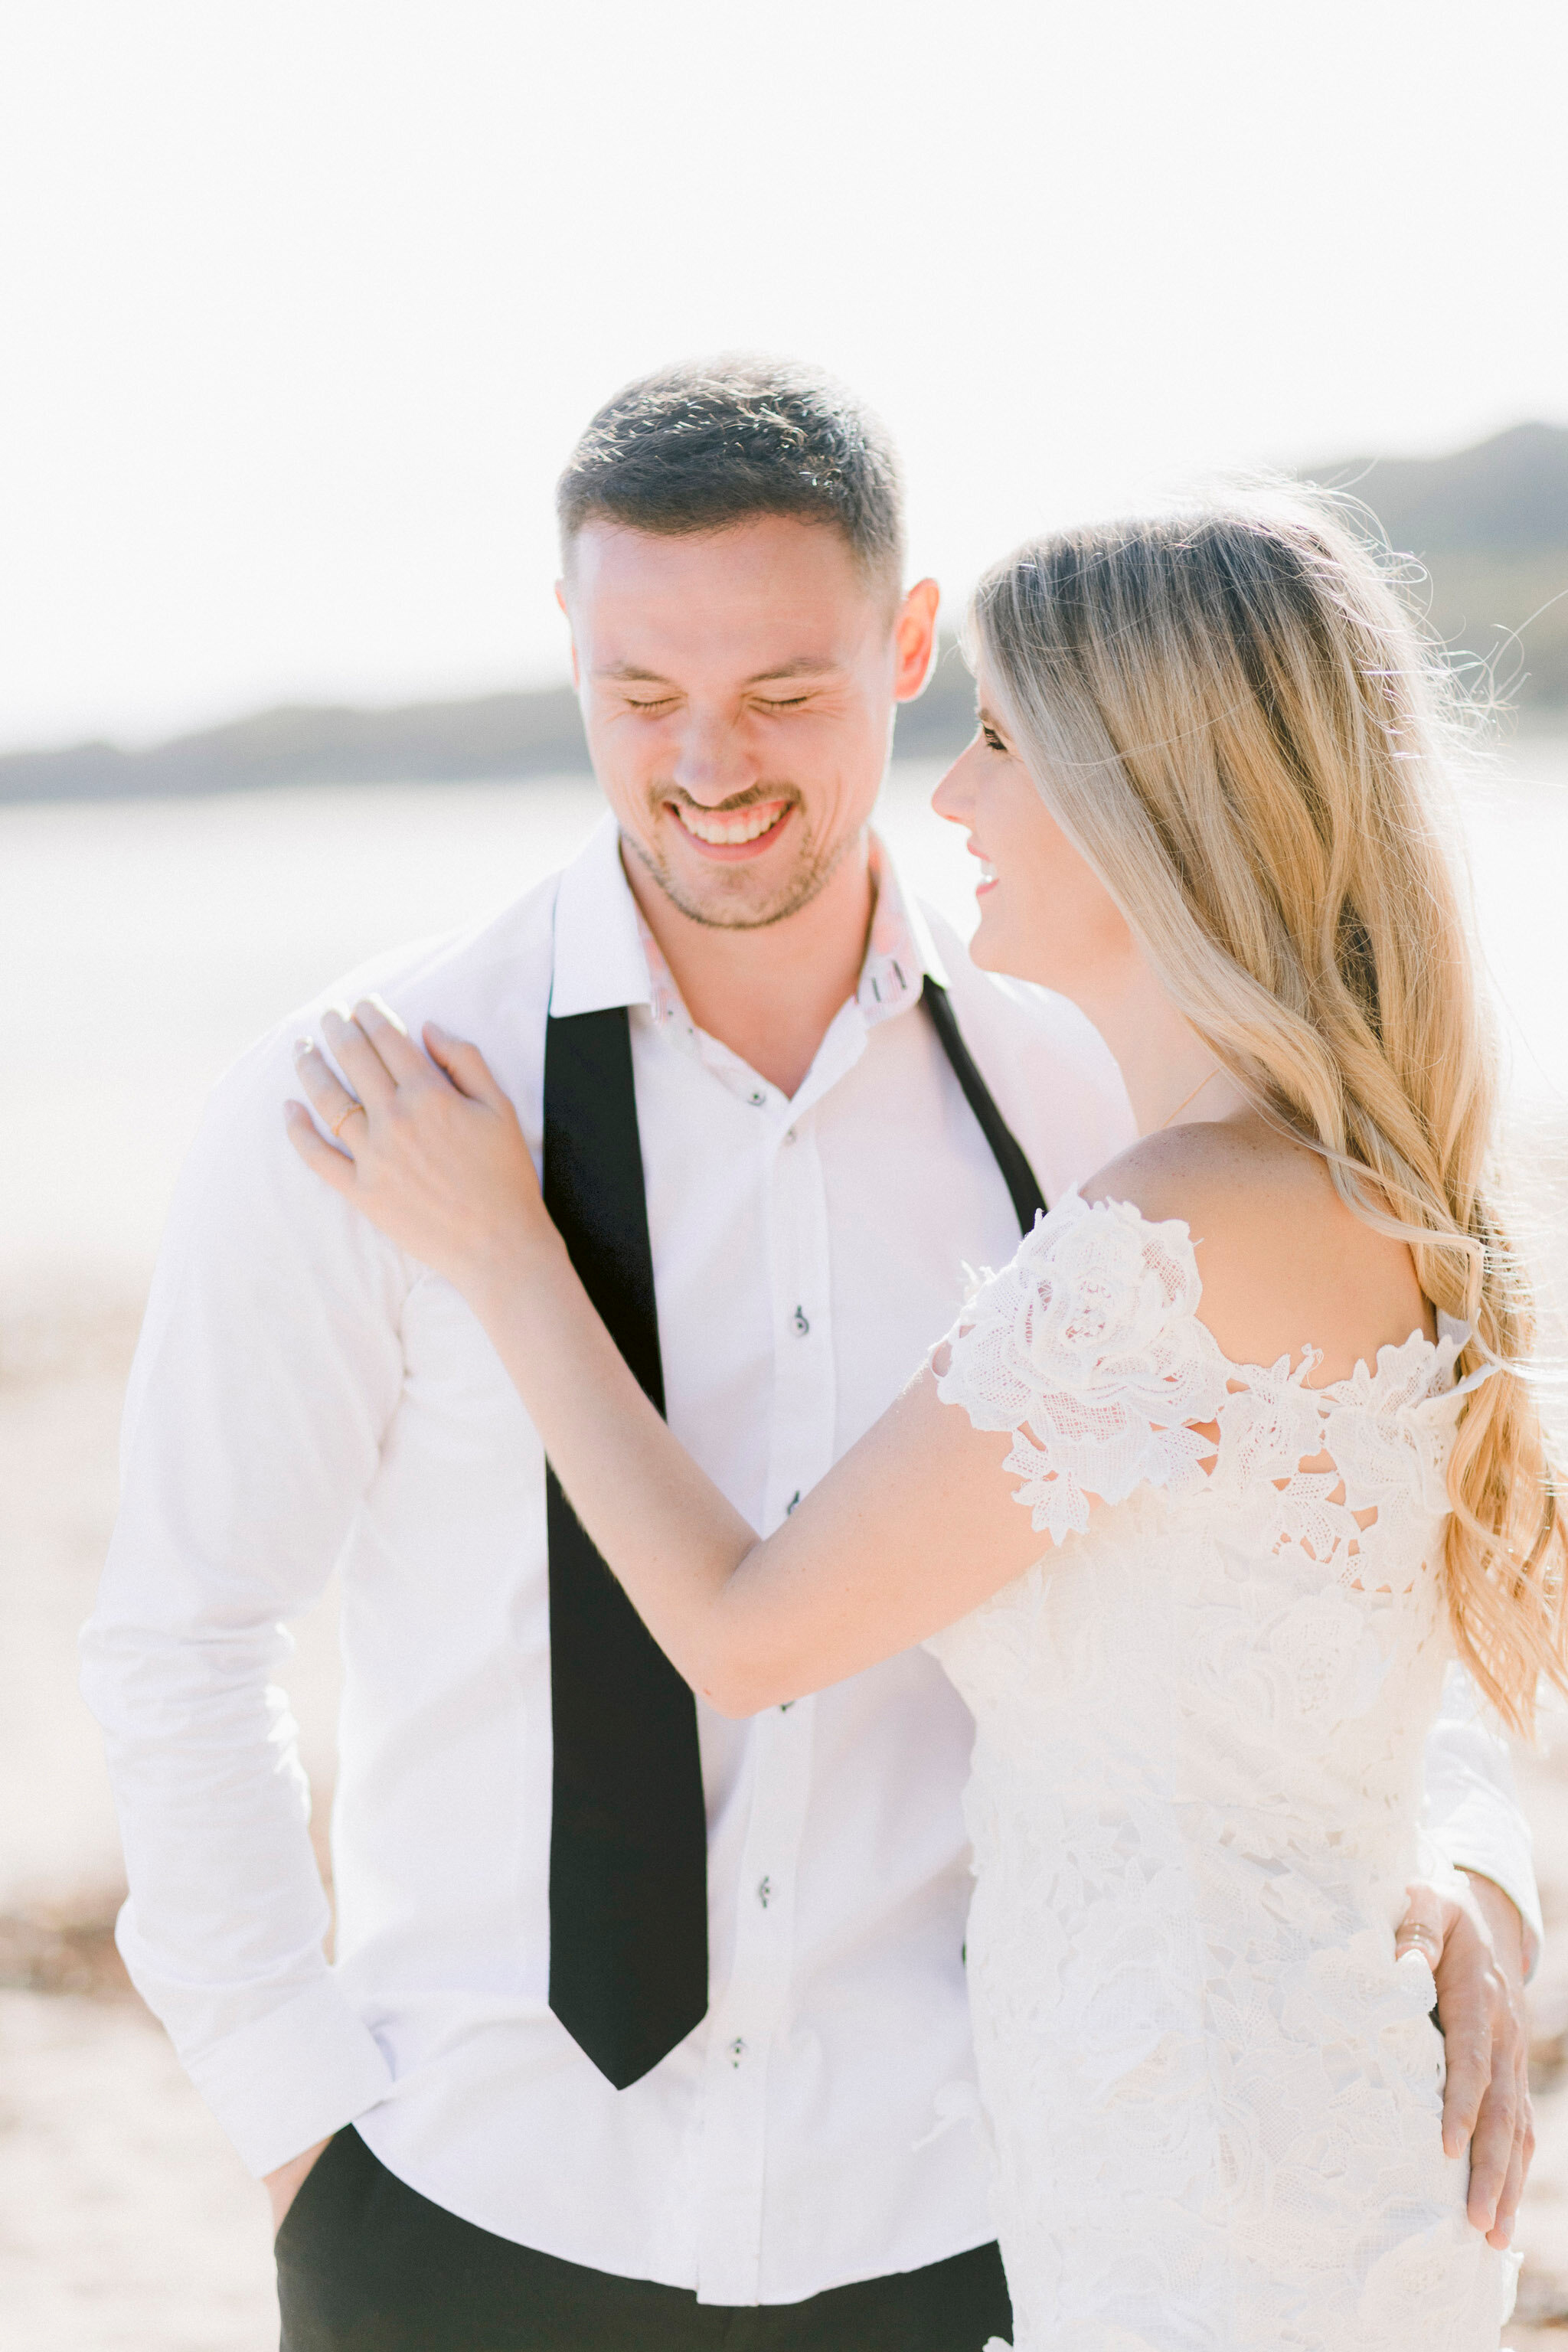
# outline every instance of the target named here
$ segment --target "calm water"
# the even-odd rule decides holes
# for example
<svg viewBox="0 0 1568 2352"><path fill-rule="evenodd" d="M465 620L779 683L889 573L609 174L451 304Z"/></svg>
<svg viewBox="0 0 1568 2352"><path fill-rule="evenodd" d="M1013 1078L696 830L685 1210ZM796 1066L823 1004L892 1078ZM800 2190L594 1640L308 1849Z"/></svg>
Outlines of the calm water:
<svg viewBox="0 0 1568 2352"><path fill-rule="evenodd" d="M456 927L522 891L574 853L602 805L591 782L565 780L516 784L321 788L183 802L0 808L0 1047L8 1143L0 1156L0 1279L7 1292L135 1297L152 1258L173 1180L212 1080L252 1037L335 974L387 945ZM1467 801L1485 948L1516 1030L1516 1087L1527 1100L1568 1114L1568 976L1561 946L1568 866L1568 740L1534 739L1510 751L1492 782ZM962 835L931 816L925 803L936 771L896 769L880 822L922 888L968 926L973 908Z"/></svg>
<svg viewBox="0 0 1568 2352"><path fill-rule="evenodd" d="M77 1628L89 1606L114 1506L114 1436L122 1358L178 1167L214 1077L261 1031L341 971L384 947L459 926L518 894L573 854L600 814L594 787L576 780L509 786L328 790L100 807L0 808L0 1074L5 1125L0 1160L0 1369L22 1371L0 1394L0 1906L38 1888L55 1897L112 1882L120 1864L99 1734L75 1695ZM1568 869L1568 741L1524 746L1469 810L1483 929L1502 992L1518 1017L1519 1091L1568 1133L1568 987L1560 907ZM925 807L934 772L896 772L882 821L920 889L972 920L971 876L961 836ZM338 1669L331 1601L308 1618L286 1680L301 1723L307 1759L323 1789L331 1777ZM28 1381L47 1364L68 1376Z"/></svg>

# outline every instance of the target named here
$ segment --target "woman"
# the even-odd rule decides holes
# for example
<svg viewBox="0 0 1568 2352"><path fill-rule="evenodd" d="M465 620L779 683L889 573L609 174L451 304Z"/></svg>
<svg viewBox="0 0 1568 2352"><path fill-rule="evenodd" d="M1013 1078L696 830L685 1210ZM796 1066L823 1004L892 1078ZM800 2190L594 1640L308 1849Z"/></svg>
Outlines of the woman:
<svg viewBox="0 0 1568 2352"><path fill-rule="evenodd" d="M1221 2347L1491 2352L1511 2293L1512 2262L1466 2224L1464 2162L1444 2156L1431 1974L1391 1936L1417 1857L1420 1757L1447 1659L1458 1654L1507 1722L1528 1727L1540 1673L1564 1681L1561 1536L1521 1359L1530 1339L1529 1300L1484 1189L1495 1088L1453 874L1429 804L1436 760L1430 677L1369 556L1321 514L1238 509L1087 532L1029 546L987 577L973 611L981 729L936 795L984 862L975 961L1073 996L1118 1055L1143 1139L1040 1222L884 1418L767 1541L760 1541L670 1438L595 1317L545 1215L518 1124L476 1049L427 1030L431 1063L371 1006L333 1039L366 1117L313 1052L300 1068L335 1151L296 1105L290 1132L309 1164L466 1295L504 1361L589 1532L679 1671L721 1710L750 1714L929 1641L977 1718L969 1810L978 1876L967 1950L978 2059L1019 2352Z"/></svg>

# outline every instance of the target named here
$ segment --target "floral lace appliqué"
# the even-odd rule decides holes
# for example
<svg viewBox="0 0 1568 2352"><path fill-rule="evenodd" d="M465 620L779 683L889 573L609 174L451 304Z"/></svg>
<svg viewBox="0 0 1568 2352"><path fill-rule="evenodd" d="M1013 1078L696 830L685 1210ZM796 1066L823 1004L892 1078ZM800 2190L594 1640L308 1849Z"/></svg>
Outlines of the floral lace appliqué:
<svg viewBox="0 0 1568 2352"><path fill-rule="evenodd" d="M1462 1327L1386 1349L1345 1381L1313 1388L1314 1351L1265 1367L1231 1364L1198 1317L1201 1282L1187 1228L1068 1196L975 1291L952 1339L938 1390L981 1428L1011 1434L1006 1470L1040 1535L1064 1546L931 1643L977 1724L966 1810L976 1863L966 1965L998 2227L1023 2352L1495 2352L1514 2268L1467 2223L1464 2168L1441 2147L1442 2053L1425 1962L1394 1957L1392 1927L1419 1862L1423 1750L1451 1654L1440 1571Z"/></svg>
<svg viewBox="0 0 1568 2352"><path fill-rule="evenodd" d="M1269 1550L1294 1544L1361 1586L1374 1568L1388 1505L1404 1496L1439 1509L1448 1429L1412 1410L1444 1395L1467 1333L1450 1323L1436 1345L1418 1334L1338 1384L1308 1387L1321 1354L1308 1345L1294 1369L1287 1357L1268 1367L1231 1364L1196 1314L1202 1289L1189 1230L1181 1220L1152 1224L1127 1202L1085 1203L1074 1193L1036 1226L1008 1266L980 1282L948 1344L949 1362L937 1385L942 1401L963 1404L975 1428L1010 1432L1015 1442L1005 1462L1036 1529L1057 1542L1088 1529L1090 1496L1116 1505L1143 1484L1175 1496L1268 1486Z"/></svg>

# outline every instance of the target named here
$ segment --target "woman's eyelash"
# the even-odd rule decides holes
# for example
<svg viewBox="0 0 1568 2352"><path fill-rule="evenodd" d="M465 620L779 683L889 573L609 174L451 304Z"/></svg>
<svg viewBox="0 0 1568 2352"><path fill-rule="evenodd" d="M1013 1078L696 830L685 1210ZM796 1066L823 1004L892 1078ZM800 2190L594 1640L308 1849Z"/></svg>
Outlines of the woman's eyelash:
<svg viewBox="0 0 1568 2352"><path fill-rule="evenodd" d="M980 730L986 746L994 751L1005 753L1007 747L994 729L983 723Z"/></svg>

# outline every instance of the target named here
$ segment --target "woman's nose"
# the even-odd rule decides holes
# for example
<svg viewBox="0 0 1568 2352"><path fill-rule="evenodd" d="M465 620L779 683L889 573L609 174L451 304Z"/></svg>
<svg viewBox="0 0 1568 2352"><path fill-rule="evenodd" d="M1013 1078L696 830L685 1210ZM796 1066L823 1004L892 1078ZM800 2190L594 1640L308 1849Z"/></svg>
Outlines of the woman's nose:
<svg viewBox="0 0 1568 2352"><path fill-rule="evenodd" d="M967 827L973 824L973 794L967 773L968 759L966 752L954 761L940 780L932 794L931 806L936 815Z"/></svg>

